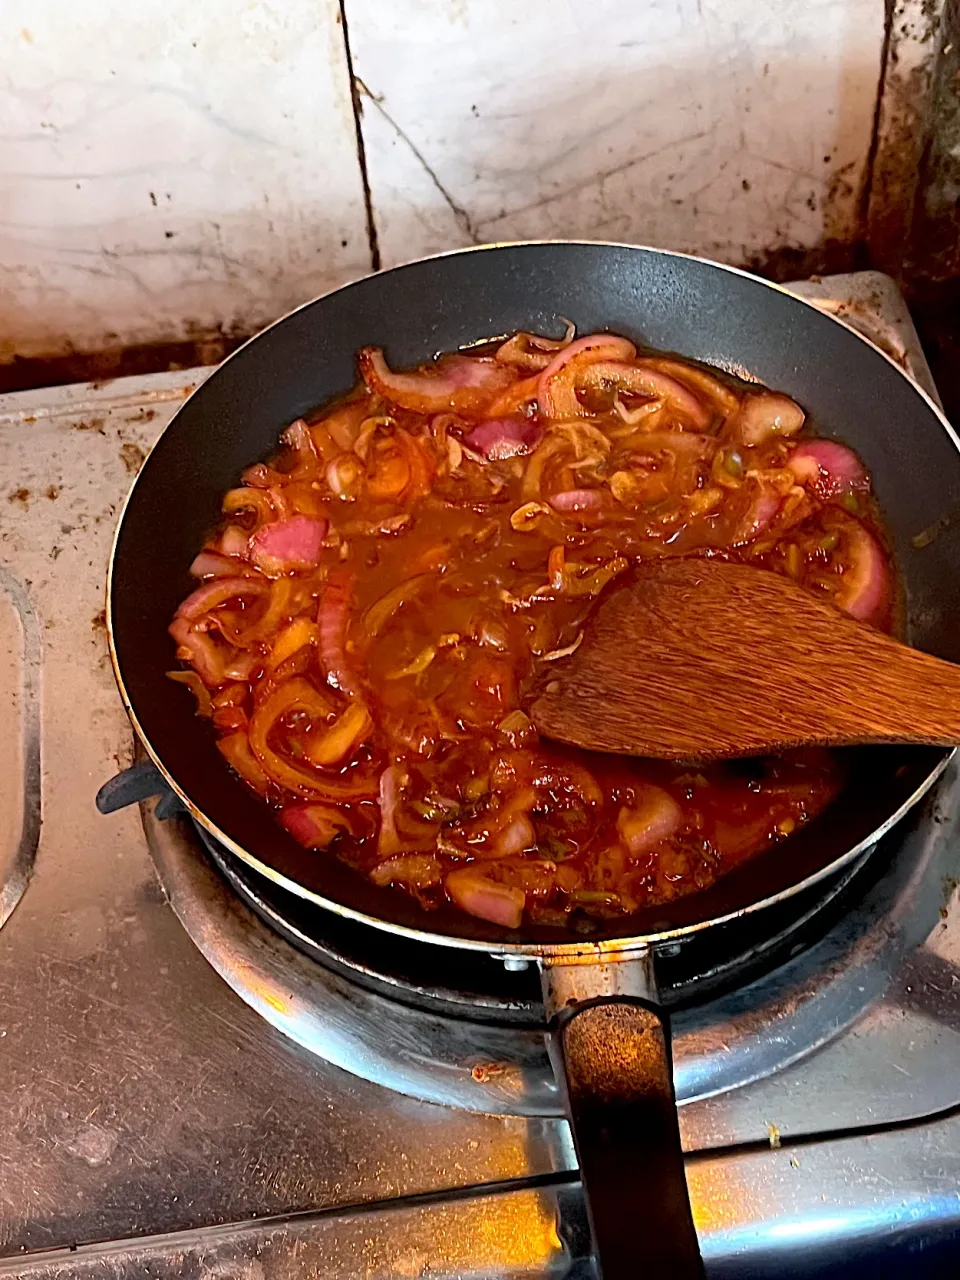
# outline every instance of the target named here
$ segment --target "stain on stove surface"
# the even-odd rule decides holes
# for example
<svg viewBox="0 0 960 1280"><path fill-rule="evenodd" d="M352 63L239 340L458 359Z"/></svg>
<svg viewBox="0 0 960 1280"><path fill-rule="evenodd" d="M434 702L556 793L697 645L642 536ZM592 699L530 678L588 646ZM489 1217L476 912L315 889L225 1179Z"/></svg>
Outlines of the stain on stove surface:
<svg viewBox="0 0 960 1280"><path fill-rule="evenodd" d="M121 446L120 455L126 470L131 474L137 474L146 458L146 454L143 448L136 443L126 442Z"/></svg>

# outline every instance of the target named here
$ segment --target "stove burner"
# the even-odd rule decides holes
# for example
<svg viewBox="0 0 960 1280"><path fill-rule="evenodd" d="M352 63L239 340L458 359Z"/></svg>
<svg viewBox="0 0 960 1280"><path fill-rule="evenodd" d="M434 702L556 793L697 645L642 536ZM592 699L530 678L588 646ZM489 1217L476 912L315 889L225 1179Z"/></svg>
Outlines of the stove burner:
<svg viewBox="0 0 960 1280"><path fill-rule="evenodd" d="M481 1021L540 1026L544 1025L539 979L535 966L468 951L455 951L386 933L325 910L256 873L198 826L197 832L215 866L259 917L306 955L361 985L409 1006ZM665 944L658 950L657 971L663 1002L673 1006L699 1002L764 971L822 936L850 901L852 888L868 878L875 880L881 859L868 860L866 854L853 865L791 899L710 932L709 940L696 934L682 944Z"/></svg>
<svg viewBox="0 0 960 1280"><path fill-rule="evenodd" d="M199 949L233 989L266 1019L310 1051L354 1074L424 1100L495 1114L558 1115L562 1113L543 1040L536 972L510 970L489 955L455 952L400 938L328 913L280 888L234 859L181 815L162 821L163 800L142 805L148 845L171 905ZM767 1077L836 1037L887 989L906 956L937 924L956 858L955 824L942 816L960 811L960 780L954 767L916 810L853 870L752 920L732 922L706 952L692 945L657 959L665 999L672 1005L675 1088L681 1103L703 1098Z"/></svg>

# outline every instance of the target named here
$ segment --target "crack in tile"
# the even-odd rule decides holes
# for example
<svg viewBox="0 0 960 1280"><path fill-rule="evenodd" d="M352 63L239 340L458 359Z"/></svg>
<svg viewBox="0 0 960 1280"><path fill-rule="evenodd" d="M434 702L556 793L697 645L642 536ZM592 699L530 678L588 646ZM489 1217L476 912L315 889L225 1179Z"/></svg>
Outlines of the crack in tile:
<svg viewBox="0 0 960 1280"><path fill-rule="evenodd" d="M712 130L704 130L680 138L672 139L654 149L639 156L634 156L623 162L608 169L591 174L588 178L555 192L547 194L528 204L512 209L507 210L489 219L484 220L487 225L494 225L509 218L532 212L550 205L566 197L574 195L595 185L601 186L608 180L675 148L696 142L711 136Z"/></svg>
<svg viewBox="0 0 960 1280"><path fill-rule="evenodd" d="M408 148L429 178L453 214L458 226L472 244L482 243L469 212L458 203L441 182L435 171L410 136L388 112L383 104L383 95L374 94L358 77L356 81L358 92L370 101L397 136Z"/></svg>

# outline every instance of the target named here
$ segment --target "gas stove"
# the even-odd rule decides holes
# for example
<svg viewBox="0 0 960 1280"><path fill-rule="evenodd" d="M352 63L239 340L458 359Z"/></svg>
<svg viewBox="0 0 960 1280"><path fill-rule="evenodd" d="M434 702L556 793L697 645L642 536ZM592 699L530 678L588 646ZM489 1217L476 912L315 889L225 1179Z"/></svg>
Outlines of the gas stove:
<svg viewBox="0 0 960 1280"><path fill-rule="evenodd" d="M0 1277L347 1277L523 1277L589 1275L588 1240L572 1148L546 1058L533 973L364 936L285 896L207 841L162 798L101 817L93 800L104 780L134 763L134 743L113 682L104 631L103 588L113 526L128 485L154 439L207 369L0 397L0 648L9 676L0 689L0 982ZM717 966L694 983L664 956L667 997L674 1006L675 1074L691 1199L710 1276L847 1276L854 1258L882 1277L909 1260L918 1275L948 1274L960 1237L960 772L952 763L922 807L862 863L781 918L768 939L732 934ZM934 391L909 316L889 279L864 272L790 286L860 328ZM132 775L143 796L155 789L144 772Z"/></svg>

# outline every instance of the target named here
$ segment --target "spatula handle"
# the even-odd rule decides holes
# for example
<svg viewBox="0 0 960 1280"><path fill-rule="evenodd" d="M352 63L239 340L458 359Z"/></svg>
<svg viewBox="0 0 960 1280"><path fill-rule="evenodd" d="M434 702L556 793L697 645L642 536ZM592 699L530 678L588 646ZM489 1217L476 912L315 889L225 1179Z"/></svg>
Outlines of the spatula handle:
<svg viewBox="0 0 960 1280"><path fill-rule="evenodd" d="M848 721L851 741L874 742L908 742L941 746L960 745L960 667L900 644L879 633L867 632L858 638L861 646L866 641L871 651L871 662L858 686L850 689L846 705L838 707L835 701L831 712L833 719L842 712Z"/></svg>

